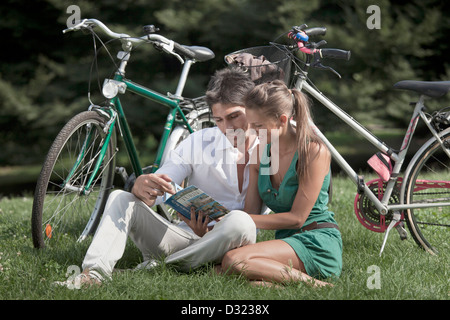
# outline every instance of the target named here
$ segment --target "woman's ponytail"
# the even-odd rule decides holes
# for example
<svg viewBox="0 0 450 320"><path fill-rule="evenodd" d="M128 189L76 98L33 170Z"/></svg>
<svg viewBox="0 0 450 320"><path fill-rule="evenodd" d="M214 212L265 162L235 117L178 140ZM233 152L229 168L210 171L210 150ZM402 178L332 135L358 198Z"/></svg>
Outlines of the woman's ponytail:
<svg viewBox="0 0 450 320"><path fill-rule="evenodd" d="M307 174L307 169L309 164L308 161L311 158L309 154L310 148L310 143L313 142L319 143L319 147L322 145L321 141L314 132L312 126L312 121L310 111L310 102L306 95L295 89L290 89L293 99L293 111L294 115L293 117L296 122L296 137L299 160L297 166L297 173L299 181Z"/></svg>

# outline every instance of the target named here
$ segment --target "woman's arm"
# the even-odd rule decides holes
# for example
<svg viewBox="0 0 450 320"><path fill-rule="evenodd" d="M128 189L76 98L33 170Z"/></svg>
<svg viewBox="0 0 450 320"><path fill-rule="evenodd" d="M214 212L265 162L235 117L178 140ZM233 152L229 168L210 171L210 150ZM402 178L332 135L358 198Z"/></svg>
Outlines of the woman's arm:
<svg viewBox="0 0 450 320"><path fill-rule="evenodd" d="M260 215L262 207L262 201L259 195L258 186L259 162L255 164L250 164L249 171L249 183L245 200L244 211L250 214Z"/></svg>
<svg viewBox="0 0 450 320"><path fill-rule="evenodd" d="M291 210L287 212L261 216L253 215L252 216L257 228L274 230L285 229L296 229L301 228L308 217L318 197L323 184L324 178L328 174L330 165L330 154L327 148L322 146L320 150L318 145L314 143L311 146L308 172L299 183L299 187L296 194Z"/></svg>

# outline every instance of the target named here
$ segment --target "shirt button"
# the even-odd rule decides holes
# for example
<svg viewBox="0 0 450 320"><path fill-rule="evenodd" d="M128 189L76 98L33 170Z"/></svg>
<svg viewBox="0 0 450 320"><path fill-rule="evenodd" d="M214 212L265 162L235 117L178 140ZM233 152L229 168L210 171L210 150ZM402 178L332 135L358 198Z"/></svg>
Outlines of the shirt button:
<svg viewBox="0 0 450 320"><path fill-rule="evenodd" d="M271 192L271 190L269 189L267 189L267 192Z"/></svg>

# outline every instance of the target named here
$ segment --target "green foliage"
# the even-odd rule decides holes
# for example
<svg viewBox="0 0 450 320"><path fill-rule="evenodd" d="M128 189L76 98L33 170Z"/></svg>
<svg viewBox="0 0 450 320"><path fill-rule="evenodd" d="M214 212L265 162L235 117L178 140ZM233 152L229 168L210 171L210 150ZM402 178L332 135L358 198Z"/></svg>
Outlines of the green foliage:
<svg viewBox="0 0 450 320"><path fill-rule="evenodd" d="M98 56L99 70L89 77L93 54L92 37L81 33L62 34L70 14L66 12L68 6L74 4L80 6L82 18L98 18L116 31L142 36L142 25L155 24L161 29L160 33L183 44L208 46L216 53L214 60L194 65L184 94L191 98L203 93L210 76L216 70L225 66L223 55L243 48L266 44L294 25L327 26L326 46L352 50L351 62L326 61L343 75L341 81L329 72L310 70L310 77L322 91L365 125L390 126L404 126L410 110L408 102L416 98L413 94L391 90L395 82L405 79L430 80L447 80L450 68L446 58L450 52L447 36L450 26L448 3L436 0L419 1L367 0L319 0L309 1L287 0L262 1L256 0L198 0L114 1L110 0L88 1L39 0L35 1L10 0L0 3L0 23L6 55L0 61L0 165L22 165L41 161L57 132L72 115L88 107L87 91L90 80L94 103L101 103L102 99L98 92L98 85L114 71L113 64L103 49ZM163 92L174 92L181 67L176 59L160 53L150 46L142 46L136 49L126 73L128 78ZM141 142L150 134L158 139L167 110L137 97L127 97L124 104L131 107L126 110L132 131ZM369 15L367 7L373 4L378 5L381 11L381 28L371 30L365 25ZM330 126L333 117L323 111L315 113L316 122ZM117 41L110 44L110 50L114 53L120 47Z"/></svg>

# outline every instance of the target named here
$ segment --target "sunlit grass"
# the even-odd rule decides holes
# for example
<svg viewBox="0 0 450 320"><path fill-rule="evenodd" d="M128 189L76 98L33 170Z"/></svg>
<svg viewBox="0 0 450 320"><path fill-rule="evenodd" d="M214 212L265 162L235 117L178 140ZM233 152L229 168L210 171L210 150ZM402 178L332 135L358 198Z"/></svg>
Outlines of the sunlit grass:
<svg viewBox="0 0 450 320"><path fill-rule="evenodd" d="M84 243L79 244L69 243L63 248L37 250L33 248L30 232L31 197L3 198L0 203L0 299L91 299L210 300L226 300L243 299L248 300L347 299L380 300L437 299L446 300L450 298L449 270L449 252L442 252L437 256L432 256L417 247L411 237L401 242L396 231L392 231L383 254L379 257L383 234L375 233L364 228L357 220L353 212L354 186L347 178L333 177L333 201L330 207L335 213L342 233L344 248L343 258L344 264L341 277L333 282L334 288L313 289L301 283L288 285L282 289L268 288L256 288L240 277L215 275L212 266L205 266L191 273L181 273L169 265L160 266L151 271L127 271L114 274L113 280L97 288L79 290L55 287L52 282L66 280L69 266L81 266L88 244ZM141 260L141 255L135 246L129 241L124 256L118 263L117 268L127 269L135 267ZM259 241L273 238L273 231L260 232ZM373 266L379 271L379 289L373 287L374 279Z"/></svg>

